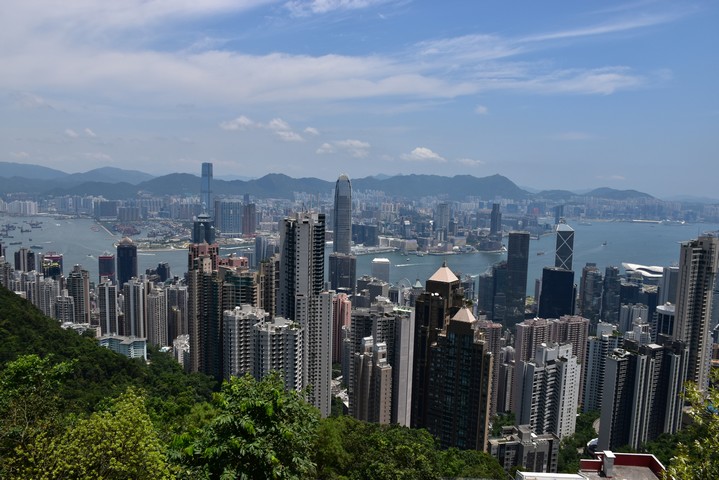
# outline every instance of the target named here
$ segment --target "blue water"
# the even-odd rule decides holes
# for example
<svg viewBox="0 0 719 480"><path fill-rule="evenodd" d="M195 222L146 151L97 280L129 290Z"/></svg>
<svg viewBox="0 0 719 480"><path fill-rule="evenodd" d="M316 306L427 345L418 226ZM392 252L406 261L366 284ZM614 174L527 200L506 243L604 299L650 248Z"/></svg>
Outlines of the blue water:
<svg viewBox="0 0 719 480"><path fill-rule="evenodd" d="M679 256L679 242L695 238L700 233L719 230L719 225L713 224L685 225L668 225L616 222L595 222L591 225L572 225L575 229L574 267L576 281L585 262L594 262L603 271L606 266L612 265L620 267L622 262L664 266L677 264ZM96 227L95 223L88 219L57 220L49 217L0 217L0 224L11 222L17 224L17 229L12 232L15 238L0 240L7 248L7 256L9 260L21 245L8 245L9 242L23 241L22 246L40 245L44 247L41 252L55 251L64 255L64 270L66 275L75 263L90 271L91 281L97 281L97 257L105 251L115 253L114 245L120 238ZM484 272L494 263L506 258L506 254L492 253L440 256L426 255L422 257L395 253L358 256L357 275L370 274L372 258L383 257L391 260L390 280L393 284L405 278L413 283L418 279L423 283L446 260L449 267L457 274L479 275ZM543 266L553 266L555 238L552 234L530 242L528 293L533 293L534 279L540 278ZM187 255L185 250L171 251L139 252L138 257L138 269L141 273L161 262L169 262L173 275L181 275L186 271ZM25 233L19 232L23 222L42 220L42 228Z"/></svg>

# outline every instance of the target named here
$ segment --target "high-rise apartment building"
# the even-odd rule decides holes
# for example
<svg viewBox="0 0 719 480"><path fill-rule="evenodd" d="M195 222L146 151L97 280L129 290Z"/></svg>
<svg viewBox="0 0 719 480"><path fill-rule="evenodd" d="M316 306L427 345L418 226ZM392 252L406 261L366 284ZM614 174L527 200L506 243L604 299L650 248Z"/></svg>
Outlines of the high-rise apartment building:
<svg viewBox="0 0 719 480"><path fill-rule="evenodd" d="M469 309L465 307L459 310L437 336L437 341L431 346L427 424L428 431L437 437L443 448L455 447L461 449L470 449L486 451L487 445L490 414L490 398L493 358L485 342L475 329L477 321Z"/></svg>
<svg viewBox="0 0 719 480"><path fill-rule="evenodd" d="M69 295L73 297L74 301L75 315L75 321L78 323L90 323L91 316L90 291L89 272L82 269L80 265L75 265L72 271L66 280L66 284Z"/></svg>
<svg viewBox="0 0 719 480"><path fill-rule="evenodd" d="M705 235L682 244L680 249L679 278L673 338L686 343L688 348L688 365L687 380L695 382L702 391L708 387L711 352L711 319L713 299L713 292L719 260L719 238Z"/></svg>
<svg viewBox="0 0 719 480"><path fill-rule="evenodd" d="M143 279L133 277L123 285L123 292L124 304L123 308L124 320L124 328L121 335L129 337L147 338L147 295L148 283Z"/></svg>
<svg viewBox="0 0 719 480"><path fill-rule="evenodd" d="M349 327L351 322L351 316L352 304L349 298L346 294L340 293L335 296L333 300L333 317L332 334L333 338L332 347L332 363L342 363L342 337L343 327Z"/></svg>
<svg viewBox="0 0 719 480"><path fill-rule="evenodd" d="M584 384L582 408L584 412L597 411L601 409L602 394L605 380L605 369L607 357L617 348L622 344L622 338L618 335L614 335L615 325L599 322L596 326L596 335L588 338L587 345L587 352L584 367L583 386Z"/></svg>
<svg viewBox="0 0 719 480"><path fill-rule="evenodd" d="M243 219L242 216L244 204L241 201L228 199L216 200L214 206L214 218L216 226L223 236L239 236L243 233L242 224Z"/></svg>
<svg viewBox="0 0 719 480"><path fill-rule="evenodd" d="M255 379L259 380L272 371L280 372L283 378L286 389L300 391L304 386L303 381L304 363L304 330L298 323L279 317L259 322L253 325L251 330L252 354L252 374Z"/></svg>
<svg viewBox="0 0 719 480"><path fill-rule="evenodd" d="M101 335L118 335L120 331L120 326L118 322L118 287L109 278L105 277L105 280L98 285L97 292L97 296L100 318L99 320L100 324Z"/></svg>
<svg viewBox="0 0 719 480"><path fill-rule="evenodd" d="M347 175L343 174L338 177L335 188L333 219L334 240L333 251L337 253L351 254L352 228L352 189L350 180Z"/></svg>
<svg viewBox="0 0 719 480"><path fill-rule="evenodd" d="M391 424L392 402L392 367L388 361L387 346L384 342L375 343L373 336L363 338L361 351L355 353L353 359L354 369L354 401L353 409L354 417L360 420L376 423L385 424Z"/></svg>
<svg viewBox="0 0 719 480"><path fill-rule="evenodd" d="M120 288L132 278L138 276L137 247L130 238L124 237L119 243L117 247L117 270L117 281Z"/></svg>
<svg viewBox="0 0 719 480"><path fill-rule="evenodd" d="M229 380L231 376L241 377L247 373L253 373L253 325L267 320L268 315L264 310L250 305L235 306L232 310L225 310L223 314L223 321L222 338L224 361L224 378ZM267 347L263 347L262 354L272 358L271 342ZM264 365L267 363L260 360L259 365ZM269 333L265 340L271 340Z"/></svg>
<svg viewBox="0 0 719 480"><path fill-rule="evenodd" d="M147 310L146 314L147 320L147 343L161 347L171 345L173 340L169 338L168 329L168 307L166 291L161 288L150 288L146 298Z"/></svg>

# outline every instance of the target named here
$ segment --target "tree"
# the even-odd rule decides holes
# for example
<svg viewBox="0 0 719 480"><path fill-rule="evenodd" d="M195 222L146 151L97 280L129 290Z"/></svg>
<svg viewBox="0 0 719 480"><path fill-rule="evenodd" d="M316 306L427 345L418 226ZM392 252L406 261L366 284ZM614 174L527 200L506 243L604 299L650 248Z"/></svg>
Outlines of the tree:
<svg viewBox="0 0 719 480"><path fill-rule="evenodd" d="M186 474L192 478L293 479L314 477L315 465L311 456L317 433L319 412L305 401L297 391L285 391L284 382L276 372L258 382L248 375L241 378L233 378L223 385L221 392L216 394L214 402L219 414L197 432L187 432L176 439L174 446L176 459L187 468Z"/></svg>
<svg viewBox="0 0 719 480"><path fill-rule="evenodd" d="M72 372L74 362L63 362L53 365L51 357L41 358L37 355L24 355L7 364L0 374L0 477L9 474L6 470L15 448L28 446L39 434L51 435L59 428L60 420L59 413L62 409L62 401L57 392L62 380Z"/></svg>
<svg viewBox="0 0 719 480"><path fill-rule="evenodd" d="M693 433L687 439L678 444L676 454L671 460L667 473L669 477L685 479L702 480L719 478L719 459L717 455L719 448L719 412L717 408L719 404L719 388L711 387L705 392L701 392L694 383L689 382L686 386L684 398L690 407L688 412L694 423L687 428ZM719 376L715 371L712 376L712 384L716 386Z"/></svg>
<svg viewBox="0 0 719 480"><path fill-rule="evenodd" d="M11 478L22 479L31 478L40 480L69 479L87 480L100 479L104 480L139 478L151 480L172 478L170 469L165 460L164 449L155 431L146 410L143 396L135 388L130 388L113 402L108 410L92 414L89 418L78 420L62 434L55 437L43 434L39 435L33 444L18 449L18 455L14 461L15 473Z"/></svg>

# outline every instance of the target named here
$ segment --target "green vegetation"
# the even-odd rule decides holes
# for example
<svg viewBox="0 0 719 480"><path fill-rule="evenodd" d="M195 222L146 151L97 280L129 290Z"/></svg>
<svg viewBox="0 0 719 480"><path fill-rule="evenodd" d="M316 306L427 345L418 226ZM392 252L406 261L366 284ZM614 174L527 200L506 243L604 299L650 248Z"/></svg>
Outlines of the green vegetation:
<svg viewBox="0 0 719 480"><path fill-rule="evenodd" d="M576 473L579 468L579 462L581 458L590 458L585 452L586 444L592 439L598 437L593 425L594 421L599 418L599 412L588 412L580 414L577 418L575 432L573 435L563 438L560 445L560 449L558 459L558 471L566 473Z"/></svg>
<svg viewBox="0 0 719 480"><path fill-rule="evenodd" d="M257 478L290 479L311 478L334 479L435 479L450 477L506 478L498 462L483 452L439 449L437 442L426 431L364 423L341 415L341 401L333 409L338 416L320 420L318 411L304 401L301 393L285 391L281 379L274 374L258 382L250 377L235 378L219 387L207 376L185 373L171 357L151 348L148 363L128 359L98 346L94 339L61 329L55 321L45 317L28 302L0 286L0 478L76 479Z"/></svg>

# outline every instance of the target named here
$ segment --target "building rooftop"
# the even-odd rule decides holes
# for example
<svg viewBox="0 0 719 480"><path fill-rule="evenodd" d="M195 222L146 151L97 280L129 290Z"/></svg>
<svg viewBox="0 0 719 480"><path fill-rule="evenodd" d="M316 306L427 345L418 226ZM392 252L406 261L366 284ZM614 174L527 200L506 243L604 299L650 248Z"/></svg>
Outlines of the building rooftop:
<svg viewBox="0 0 719 480"><path fill-rule="evenodd" d="M447 283L452 283L460 281L458 278L447 266L446 262L443 262L442 266L429 278L429 281L433 281Z"/></svg>
<svg viewBox="0 0 719 480"><path fill-rule="evenodd" d="M471 323L476 322L476 318L468 307L463 307L456 313L452 320L467 322Z"/></svg>

